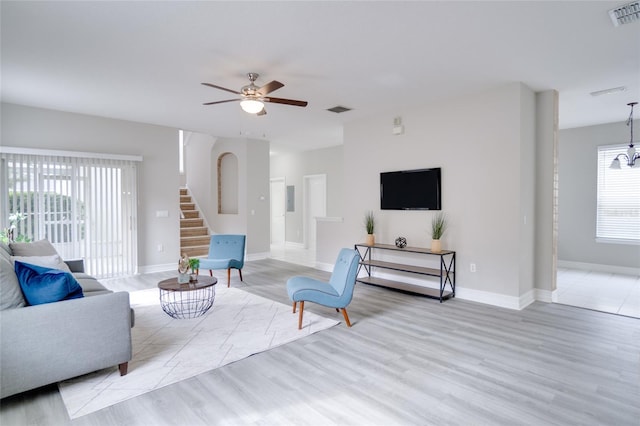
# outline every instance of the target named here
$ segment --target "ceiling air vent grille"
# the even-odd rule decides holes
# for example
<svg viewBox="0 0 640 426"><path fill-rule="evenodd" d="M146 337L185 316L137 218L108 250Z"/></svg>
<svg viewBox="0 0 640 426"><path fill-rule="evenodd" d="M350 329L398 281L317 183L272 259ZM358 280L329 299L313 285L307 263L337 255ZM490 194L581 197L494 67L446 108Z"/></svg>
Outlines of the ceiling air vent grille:
<svg viewBox="0 0 640 426"><path fill-rule="evenodd" d="M615 27L622 25L631 23L635 21L640 20L640 1L635 1L608 11L608 13Z"/></svg>
<svg viewBox="0 0 640 426"><path fill-rule="evenodd" d="M346 112L351 110L351 109L346 107L340 106L336 106L328 109L326 110L332 112L337 113L341 113Z"/></svg>

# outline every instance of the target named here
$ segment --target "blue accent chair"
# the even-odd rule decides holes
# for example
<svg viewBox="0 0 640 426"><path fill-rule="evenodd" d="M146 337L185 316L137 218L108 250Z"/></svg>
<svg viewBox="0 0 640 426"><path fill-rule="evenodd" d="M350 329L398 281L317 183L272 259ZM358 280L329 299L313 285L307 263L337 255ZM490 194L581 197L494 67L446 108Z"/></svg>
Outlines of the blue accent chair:
<svg viewBox="0 0 640 426"><path fill-rule="evenodd" d="M293 313L296 313L297 302L300 302L298 329L302 328L304 304L306 300L325 306L334 308L338 311L342 311L347 326L352 327L347 313L346 308L351 302L354 290L360 258L356 250L347 248L342 248L337 259L330 279L328 283L304 276L295 276L290 278L287 282L287 291L290 298L293 302Z"/></svg>
<svg viewBox="0 0 640 426"><path fill-rule="evenodd" d="M200 259L199 269L209 269L210 276L214 276L212 270L216 270L227 269L227 282L229 288L230 282L231 269L237 269L239 273L240 281L243 281L242 275L241 271L244 265L245 245L246 239L246 235L217 234L211 236L208 257Z"/></svg>

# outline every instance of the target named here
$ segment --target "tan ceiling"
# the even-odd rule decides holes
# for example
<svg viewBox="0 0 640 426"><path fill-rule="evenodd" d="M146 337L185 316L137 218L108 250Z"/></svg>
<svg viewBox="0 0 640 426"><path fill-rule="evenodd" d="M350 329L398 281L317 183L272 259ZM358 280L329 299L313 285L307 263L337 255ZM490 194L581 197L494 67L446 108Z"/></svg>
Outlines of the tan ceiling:
<svg viewBox="0 0 640 426"><path fill-rule="evenodd" d="M614 28L606 11L625 2L517 2L184 2L1 2L1 33L2 101L175 127L226 137L243 136L271 140L274 146L303 150L342 144L342 123L373 114L389 114L389 118L408 108L488 90L502 84L520 81L537 91L556 89L560 94L560 127L565 128L626 120L629 102L640 100L640 21ZM246 72L259 72L259 85L275 79L286 85L272 96L309 101L307 108L267 104L268 115L259 117L243 113L236 102L204 107L203 102L234 98L233 94L200 85L205 81L236 90L247 83ZM627 91L593 98L590 92L626 85ZM341 115L325 111L337 104L354 109Z"/></svg>

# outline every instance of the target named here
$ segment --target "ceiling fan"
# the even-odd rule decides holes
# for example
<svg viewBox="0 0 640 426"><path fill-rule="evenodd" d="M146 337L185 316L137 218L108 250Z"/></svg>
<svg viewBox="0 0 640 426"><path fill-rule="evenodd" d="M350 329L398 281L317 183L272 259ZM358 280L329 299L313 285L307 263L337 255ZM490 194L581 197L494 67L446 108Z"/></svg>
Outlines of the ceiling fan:
<svg viewBox="0 0 640 426"><path fill-rule="evenodd" d="M241 98L203 103L203 105L211 105L230 102L240 101L241 108L245 111L259 116L267 114L264 106L265 102L282 104L302 107L306 107L309 102L296 100L271 97L266 96L270 93L284 86L284 84L274 80L261 87L259 87L254 84L259 75L256 73L248 73L247 75L250 81L248 85L243 86L239 91L233 90L209 83L202 83L200 84L240 95Z"/></svg>

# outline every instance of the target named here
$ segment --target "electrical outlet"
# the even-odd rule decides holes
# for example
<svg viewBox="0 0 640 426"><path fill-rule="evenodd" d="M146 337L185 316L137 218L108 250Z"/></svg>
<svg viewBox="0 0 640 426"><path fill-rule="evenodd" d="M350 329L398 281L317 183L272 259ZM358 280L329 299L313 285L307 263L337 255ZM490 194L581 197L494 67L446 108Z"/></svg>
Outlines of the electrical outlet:
<svg viewBox="0 0 640 426"><path fill-rule="evenodd" d="M475 273L476 271L476 265L475 263L471 263L470 266L470 272Z"/></svg>
<svg viewBox="0 0 640 426"><path fill-rule="evenodd" d="M164 248L162 244L158 244L157 247L157 251L159 252L163 252L164 250Z"/></svg>

